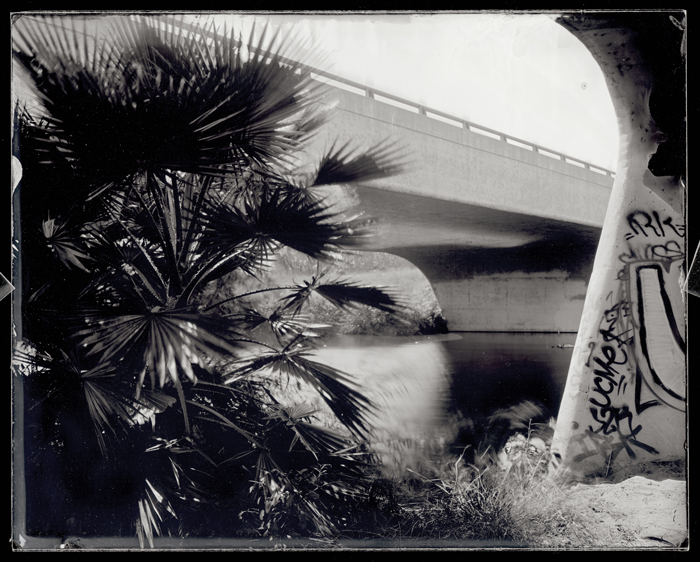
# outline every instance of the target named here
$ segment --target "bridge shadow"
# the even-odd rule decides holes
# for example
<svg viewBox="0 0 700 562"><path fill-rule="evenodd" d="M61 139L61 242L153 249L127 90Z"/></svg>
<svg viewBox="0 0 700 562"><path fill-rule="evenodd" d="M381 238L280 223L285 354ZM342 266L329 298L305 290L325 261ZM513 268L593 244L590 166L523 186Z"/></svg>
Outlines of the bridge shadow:
<svg viewBox="0 0 700 562"><path fill-rule="evenodd" d="M539 240L515 247L468 247L448 244L444 245L392 248L385 251L400 256L411 262L425 273L428 278L444 281L468 279L478 275L505 274L517 271L526 273L545 272L557 270L566 272L570 278L588 281L591 273L598 241L597 237L571 236Z"/></svg>

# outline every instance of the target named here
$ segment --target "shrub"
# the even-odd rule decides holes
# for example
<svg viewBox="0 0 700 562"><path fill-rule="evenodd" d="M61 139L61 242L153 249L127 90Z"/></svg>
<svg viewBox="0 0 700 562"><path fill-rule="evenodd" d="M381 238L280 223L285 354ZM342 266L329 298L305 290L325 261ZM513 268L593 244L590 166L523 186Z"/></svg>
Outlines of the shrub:
<svg viewBox="0 0 700 562"><path fill-rule="evenodd" d="M323 121L316 104L321 94L304 67L289 60L262 39L247 44L231 33L213 34L205 27L164 26L157 18L22 18L14 28L14 59L28 73L41 102L40 108L17 107L19 156L24 172L20 187L22 320L14 362L29 365L27 421L30 529L54 533L120 533L135 528L143 546L157 534L332 533L332 504L354 498L364 490L366 415L373 405L347 375L308 356L323 327L310 325L304 309L312 299L324 299L346 314L357 304L391 312L400 305L390 292L329 277L320 266L312 279L282 287L245 285L236 295L219 296L207 288L230 273L253 283L283 246L321 262L332 262L340 253L359 245L369 230L368 222L335 209L324 195L343 185L400 172L395 150L385 143L361 152L332 146L312 168L303 156L311 135ZM280 405L269 389L288 379L301 381L320 395L343 432L334 431L316 421L315 412L303 403ZM254 293L265 296L265 310L231 305ZM51 514L41 507L51 501Z"/></svg>

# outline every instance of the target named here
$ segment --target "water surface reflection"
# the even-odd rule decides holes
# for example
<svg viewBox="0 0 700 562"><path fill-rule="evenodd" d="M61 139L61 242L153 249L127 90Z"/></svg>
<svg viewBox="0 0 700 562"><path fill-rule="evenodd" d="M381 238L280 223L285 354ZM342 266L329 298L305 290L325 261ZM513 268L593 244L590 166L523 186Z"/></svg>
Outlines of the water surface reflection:
<svg viewBox="0 0 700 562"><path fill-rule="evenodd" d="M496 409L507 407L528 400L540 403L550 415L556 416L563 393L576 334L506 333L459 333L460 338L441 342L450 359L451 401L455 407L467 413L488 415Z"/></svg>
<svg viewBox="0 0 700 562"><path fill-rule="evenodd" d="M353 375L378 407L373 419L375 445L385 462L400 470L415 463L417 451L425 448L451 446L456 450L469 445L476 449L489 416L500 410L528 401L541 406L543 419L556 416L563 392L576 334L508 333L477 333L463 332L443 335L406 337L346 336L330 339L317 353L318 359Z"/></svg>

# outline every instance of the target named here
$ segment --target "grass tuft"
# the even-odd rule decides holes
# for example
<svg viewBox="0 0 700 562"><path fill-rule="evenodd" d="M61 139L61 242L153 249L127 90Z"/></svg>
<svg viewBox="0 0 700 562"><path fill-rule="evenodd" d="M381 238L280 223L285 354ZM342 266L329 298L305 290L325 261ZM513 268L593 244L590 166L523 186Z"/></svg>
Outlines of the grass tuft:
<svg viewBox="0 0 700 562"><path fill-rule="evenodd" d="M594 536L589 515L585 508L570 501L568 491L573 482L566 470L551 465L549 449L532 453L526 438L525 454L510 454L510 463L498 463L483 454L474 465L464 463L465 451L459 456L444 453L435 457L429 462L424 458L420 472L409 469L404 477L377 477L372 484L365 503L355 516L354 524L345 526L345 535L356 537L381 537L385 539L414 538L438 540L501 541L531 548L567 548L605 546L604 540Z"/></svg>

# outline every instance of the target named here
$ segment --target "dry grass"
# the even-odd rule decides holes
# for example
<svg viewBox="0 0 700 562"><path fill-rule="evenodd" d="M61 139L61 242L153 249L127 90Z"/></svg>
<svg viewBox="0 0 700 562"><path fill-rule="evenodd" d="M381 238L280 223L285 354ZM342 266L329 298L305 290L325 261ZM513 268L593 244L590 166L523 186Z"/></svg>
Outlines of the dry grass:
<svg viewBox="0 0 700 562"><path fill-rule="evenodd" d="M465 465L461 457L440 456L429 462L424 458L422 473L410 470L408 478L378 478L370 492L364 518L358 518L352 536L369 536L390 539L418 538L440 540L500 541L527 548L592 548L606 545L606 537L595 537L589 510L570 501L568 492L571 482L566 472L549 465L549 455L546 451L536 455L521 455L506 470L495 464Z"/></svg>

